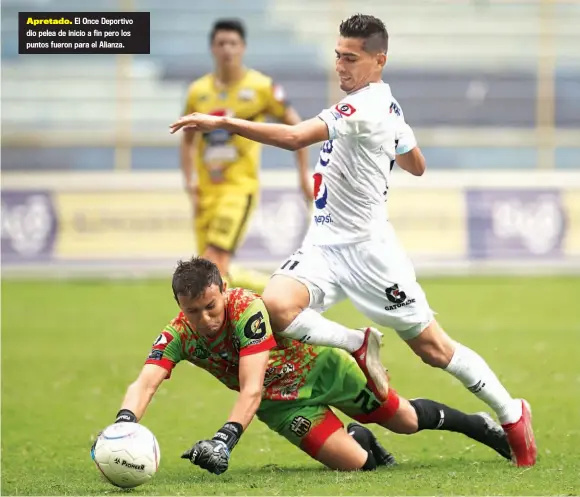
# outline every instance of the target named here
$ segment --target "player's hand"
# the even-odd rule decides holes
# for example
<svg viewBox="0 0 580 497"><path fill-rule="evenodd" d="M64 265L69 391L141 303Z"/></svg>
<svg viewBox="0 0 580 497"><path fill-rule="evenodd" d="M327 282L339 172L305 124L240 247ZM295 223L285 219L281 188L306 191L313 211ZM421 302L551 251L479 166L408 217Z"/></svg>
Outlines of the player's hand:
<svg viewBox="0 0 580 497"><path fill-rule="evenodd" d="M170 125L170 133L173 134L181 129L190 129L194 131L208 132L220 128L223 124L223 120L221 116L215 116L199 113L193 113L182 117L174 123Z"/></svg>
<svg viewBox="0 0 580 497"><path fill-rule="evenodd" d="M182 454L181 458L185 459L189 459L191 463L200 467L214 474L219 475L227 471L229 463L230 453L224 442L213 440L204 440L196 443L193 447Z"/></svg>

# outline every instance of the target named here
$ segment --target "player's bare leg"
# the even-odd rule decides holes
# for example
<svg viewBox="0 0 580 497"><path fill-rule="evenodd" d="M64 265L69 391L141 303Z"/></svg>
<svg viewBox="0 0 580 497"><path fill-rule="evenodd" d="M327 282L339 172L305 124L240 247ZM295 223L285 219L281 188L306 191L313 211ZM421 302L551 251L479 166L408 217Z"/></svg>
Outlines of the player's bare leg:
<svg viewBox="0 0 580 497"><path fill-rule="evenodd" d="M231 286L250 289L261 294L264 290L268 283L270 278L270 273L266 273L242 267L232 262L229 266L228 274Z"/></svg>
<svg viewBox="0 0 580 497"><path fill-rule="evenodd" d="M518 466L531 466L535 464L537 452L531 421L531 411L526 401L512 398L482 357L470 349L456 342L449 337L434 319L418 336L407 341L408 346L427 364L443 369L458 379L470 391L494 410L507 435L512 451L514 463Z"/></svg>
<svg viewBox="0 0 580 497"><path fill-rule="evenodd" d="M223 279L227 281L229 286L235 286L243 288L247 288L259 293L263 291L269 280L269 275L254 271L249 271L241 268L232 263L232 253L218 247L210 245L203 252L203 258L210 260L217 266Z"/></svg>
<svg viewBox="0 0 580 497"><path fill-rule="evenodd" d="M203 252L202 257L205 259L209 260L215 264L223 277L227 278L232 255L229 251L223 249L212 245L208 245Z"/></svg>
<svg viewBox="0 0 580 497"><path fill-rule="evenodd" d="M340 348L352 353L368 380L369 386L378 398L385 400L388 392L388 382L384 367L380 359L381 334L376 329L354 330L327 319L312 309L308 309L310 301L310 295L307 287L298 280L281 275L275 275L271 279L262 296L270 317L271 324L275 332L283 336L295 339L307 343Z"/></svg>
<svg viewBox="0 0 580 497"><path fill-rule="evenodd" d="M395 459L378 441L372 432L367 428L355 423L350 423L346 432L343 428L330 435L317 452L314 458L331 469L344 471L373 470L380 466L390 466L395 464Z"/></svg>

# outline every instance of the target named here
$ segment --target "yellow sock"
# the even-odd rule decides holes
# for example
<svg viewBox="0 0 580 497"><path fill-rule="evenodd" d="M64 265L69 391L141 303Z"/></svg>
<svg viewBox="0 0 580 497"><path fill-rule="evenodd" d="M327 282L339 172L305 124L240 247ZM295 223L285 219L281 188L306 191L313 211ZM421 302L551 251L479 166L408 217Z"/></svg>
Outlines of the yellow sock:
<svg viewBox="0 0 580 497"><path fill-rule="evenodd" d="M237 287L246 288L254 291L258 293L262 293L270 278L270 274L246 269L232 265L229 272L229 279L228 284Z"/></svg>

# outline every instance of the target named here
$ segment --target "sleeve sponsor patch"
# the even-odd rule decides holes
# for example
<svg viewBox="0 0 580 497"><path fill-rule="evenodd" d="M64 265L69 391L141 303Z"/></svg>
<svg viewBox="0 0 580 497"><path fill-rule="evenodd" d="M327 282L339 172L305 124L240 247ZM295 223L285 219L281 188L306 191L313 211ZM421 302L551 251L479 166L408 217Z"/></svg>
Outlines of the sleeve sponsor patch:
<svg viewBox="0 0 580 497"><path fill-rule="evenodd" d="M174 337L171 333L164 331L157 337L153 344L153 348L159 350L163 351L167 346L174 338Z"/></svg>
<svg viewBox="0 0 580 497"><path fill-rule="evenodd" d="M335 110L340 114L343 116L348 117L353 115L356 111L356 110L351 104L347 103L340 103L335 106Z"/></svg>
<svg viewBox="0 0 580 497"><path fill-rule="evenodd" d="M158 361L162 360L163 356L163 350L154 350L156 349L152 350L147 359L147 360L151 360Z"/></svg>

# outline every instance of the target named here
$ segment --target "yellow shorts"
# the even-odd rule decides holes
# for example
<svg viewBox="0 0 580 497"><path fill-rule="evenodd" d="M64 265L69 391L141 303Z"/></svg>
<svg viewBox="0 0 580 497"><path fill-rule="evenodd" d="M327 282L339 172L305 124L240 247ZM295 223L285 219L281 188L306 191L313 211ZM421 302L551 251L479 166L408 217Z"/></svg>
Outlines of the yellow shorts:
<svg viewBox="0 0 580 497"><path fill-rule="evenodd" d="M199 202L199 209L195 216L195 229L199 255L202 255L208 246L213 246L233 254L241 244L246 234L250 218L257 205L258 194L245 194L200 195Z"/></svg>

